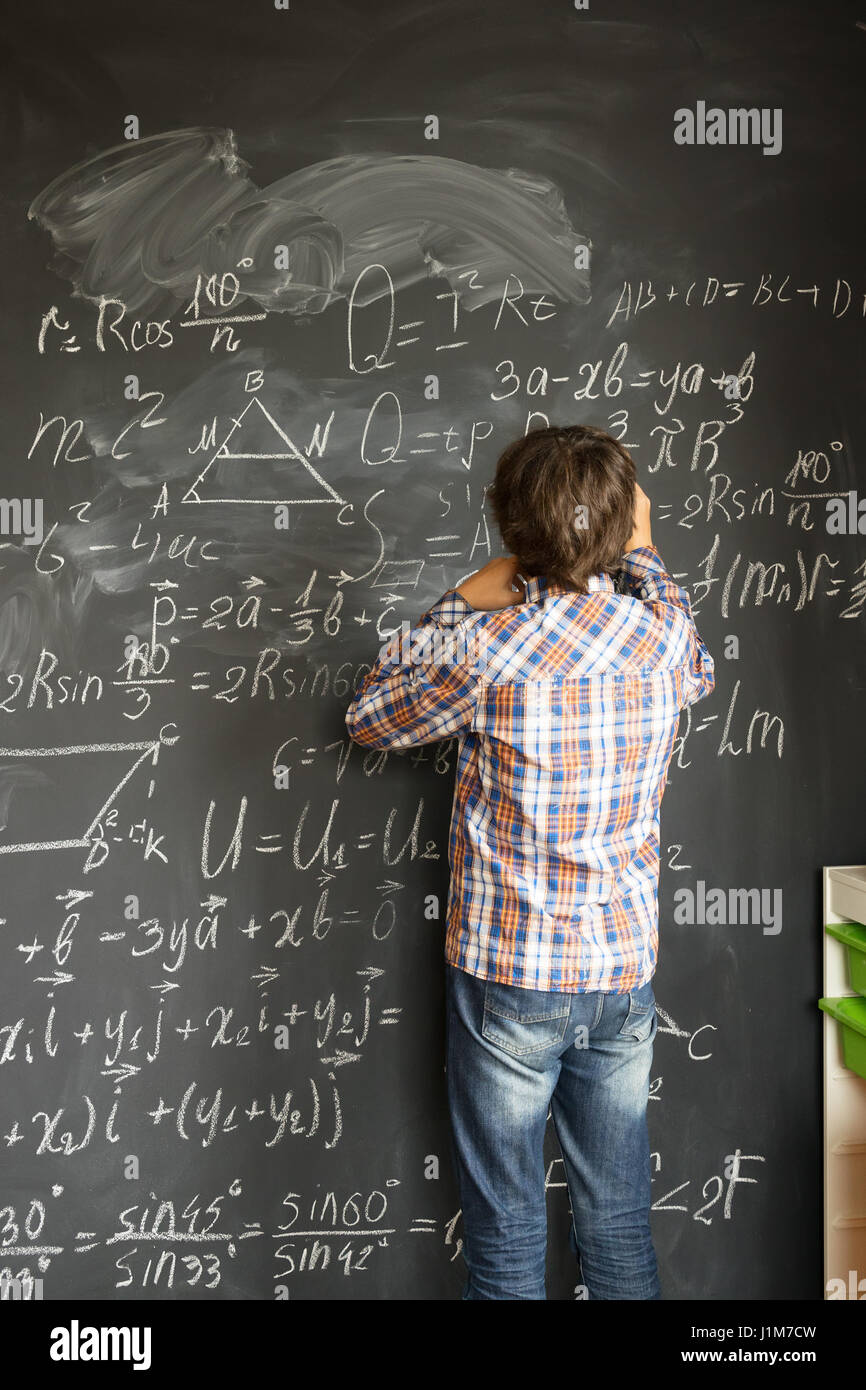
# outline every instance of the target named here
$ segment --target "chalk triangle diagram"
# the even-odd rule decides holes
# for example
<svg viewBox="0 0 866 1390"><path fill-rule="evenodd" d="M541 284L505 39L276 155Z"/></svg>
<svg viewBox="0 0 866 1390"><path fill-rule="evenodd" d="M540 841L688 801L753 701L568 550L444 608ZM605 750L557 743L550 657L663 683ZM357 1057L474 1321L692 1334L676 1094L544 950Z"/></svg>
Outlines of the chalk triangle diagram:
<svg viewBox="0 0 866 1390"><path fill-rule="evenodd" d="M120 835L106 838L102 823L140 767L149 760L154 770L158 766L161 747L176 744L178 737L165 734L174 725L166 725L155 738L143 741L0 748L0 807L4 821L0 827L0 855L72 848L89 850L91 856L99 843L109 847L111 839L123 839ZM39 839L35 840L24 833L22 807L15 811L15 796L19 789L39 792ZM119 770L113 757L88 760L86 775L82 776L81 756L122 754L126 763L132 753L140 754L118 779ZM102 802L84 830L80 824L99 798ZM39 770L39 759L46 759L52 774ZM150 797L155 783L152 777L146 796Z"/></svg>
<svg viewBox="0 0 866 1390"><path fill-rule="evenodd" d="M237 417L233 417L231 426L222 442L181 499L183 503L199 504L214 503L231 503L266 506L323 503L343 504L344 500L318 472L276 421L257 396L253 396ZM255 496L255 462L266 463L288 463L286 496ZM214 495L200 495L199 487L215 465L224 461L237 465L242 483L229 483L228 491L247 495L226 495L213 489L213 477L207 491ZM270 472L270 480L277 475Z"/></svg>

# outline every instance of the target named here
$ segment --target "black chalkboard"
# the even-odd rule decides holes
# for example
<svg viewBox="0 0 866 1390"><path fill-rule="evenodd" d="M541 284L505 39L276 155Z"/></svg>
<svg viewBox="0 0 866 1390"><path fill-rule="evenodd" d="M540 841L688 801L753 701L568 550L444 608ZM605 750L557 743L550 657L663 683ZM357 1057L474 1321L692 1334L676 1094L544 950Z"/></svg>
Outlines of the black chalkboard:
<svg viewBox="0 0 866 1390"><path fill-rule="evenodd" d="M861 861L866 529L827 530L825 498L857 490L866 302L861 209L863 26L849 3L523 4L276 6L153 0L144 8L31 2L7 26L4 66L4 532L0 554L0 719L2 1271L41 1279L44 1299L458 1299L465 1273L445 1100L443 931L454 743L385 755L349 744L344 711L385 637L500 550L483 494L503 445L537 423L593 422L628 443L653 502L654 538L669 568L687 588L717 671L714 695L683 714L662 811L660 1018L649 1110L655 1168L653 1222L665 1299L821 1299L820 865ZM575 1298L562 1162L549 1125L549 1298ZM743 922L700 920L709 890L760 889L782 915ZM739 108L767 114L767 131L726 116ZM698 921L680 921L688 888Z"/></svg>

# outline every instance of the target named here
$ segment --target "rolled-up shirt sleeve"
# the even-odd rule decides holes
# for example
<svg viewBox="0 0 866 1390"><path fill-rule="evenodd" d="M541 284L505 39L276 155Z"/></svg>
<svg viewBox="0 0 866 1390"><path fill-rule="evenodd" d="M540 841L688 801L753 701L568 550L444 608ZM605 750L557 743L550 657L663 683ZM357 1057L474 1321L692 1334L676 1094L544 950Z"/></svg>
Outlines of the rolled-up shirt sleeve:
<svg viewBox="0 0 866 1390"><path fill-rule="evenodd" d="M456 590L449 590L423 614L414 627L397 632L380 650L377 660L348 707L345 723L352 739L363 747L401 749L444 739L470 727L484 671L482 618L485 612L473 608Z"/></svg>
<svg viewBox="0 0 866 1390"><path fill-rule="evenodd" d="M660 619L671 622L674 610L681 616L678 620L683 627L683 664L685 668L683 686L683 708L711 694L715 685L714 662L695 625L688 592L669 575L655 545L636 547L624 556L620 566L631 595L654 608Z"/></svg>

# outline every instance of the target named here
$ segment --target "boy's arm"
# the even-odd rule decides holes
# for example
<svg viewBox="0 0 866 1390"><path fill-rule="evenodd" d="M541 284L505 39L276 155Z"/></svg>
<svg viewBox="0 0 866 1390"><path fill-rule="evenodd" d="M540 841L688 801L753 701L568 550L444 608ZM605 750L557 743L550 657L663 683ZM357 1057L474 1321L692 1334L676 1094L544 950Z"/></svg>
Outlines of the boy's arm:
<svg viewBox="0 0 866 1390"><path fill-rule="evenodd" d="M687 619L687 639L683 659L688 668L684 685L684 706L692 704L710 694L714 688L714 661L698 633L692 614L689 597L685 589L678 585L667 571L656 547L650 544L636 547L625 554L620 566L630 594L652 606L663 621L667 620L670 608L678 609Z"/></svg>
<svg viewBox="0 0 866 1390"><path fill-rule="evenodd" d="M364 747L401 749L441 740L469 727L474 713L482 668L479 655L478 635L472 631L474 619L484 616L455 590L449 590L421 616L417 623L408 633L399 632L380 649L378 659L350 704L346 714L346 724L352 739Z"/></svg>

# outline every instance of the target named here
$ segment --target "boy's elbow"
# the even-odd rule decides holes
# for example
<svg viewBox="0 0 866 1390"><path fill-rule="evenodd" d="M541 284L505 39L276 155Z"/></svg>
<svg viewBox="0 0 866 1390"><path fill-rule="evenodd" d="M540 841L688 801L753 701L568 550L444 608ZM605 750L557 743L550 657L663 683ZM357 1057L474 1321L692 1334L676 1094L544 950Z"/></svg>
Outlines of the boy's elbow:
<svg viewBox="0 0 866 1390"><path fill-rule="evenodd" d="M715 678L712 666L705 668L701 671L694 684L694 692L691 696L689 703L694 703L709 696L715 690Z"/></svg>
<svg viewBox="0 0 866 1390"><path fill-rule="evenodd" d="M359 715L350 713L346 717L346 726L351 740L363 748L386 749L393 746L394 735L389 731L376 726L365 720Z"/></svg>
<svg viewBox="0 0 866 1390"><path fill-rule="evenodd" d="M687 669L682 689L682 707L692 705L712 694L715 687L715 678L712 660L705 662L696 668Z"/></svg>
<svg viewBox="0 0 866 1390"><path fill-rule="evenodd" d="M351 710L346 713L345 723L350 739L362 746L371 746L371 730L365 723L358 712Z"/></svg>

